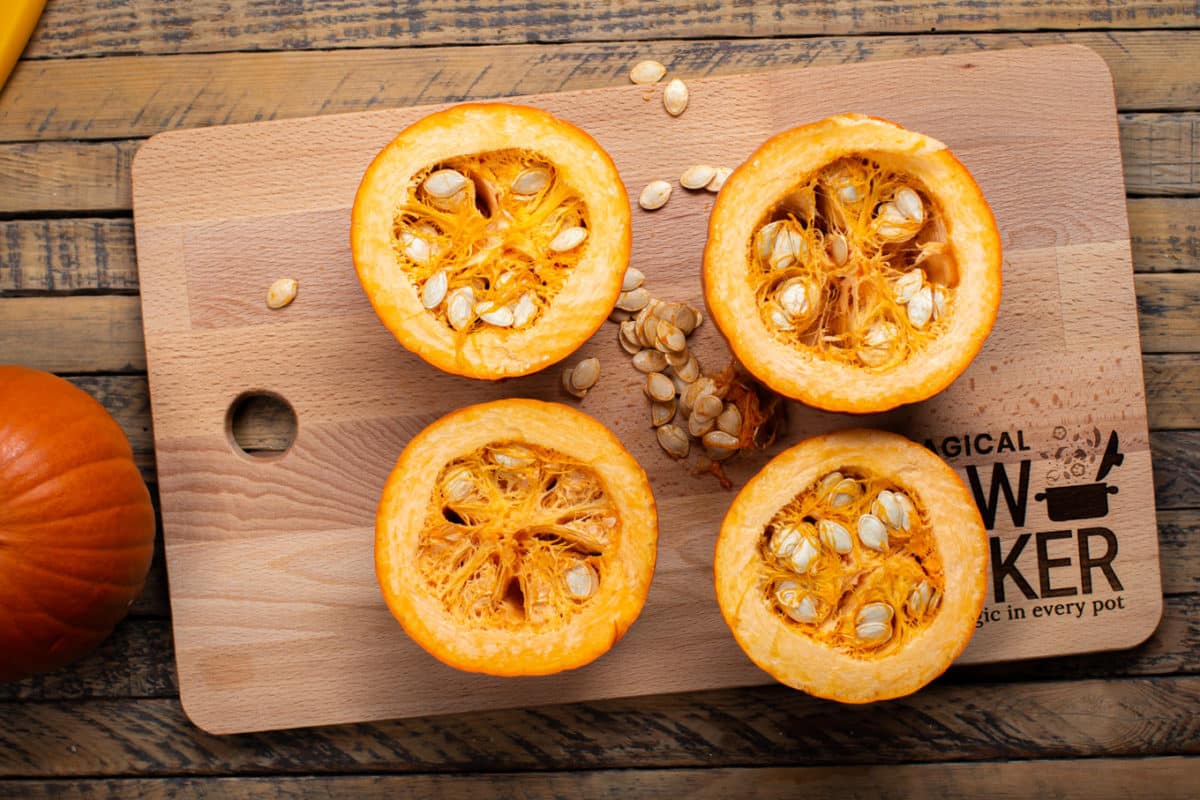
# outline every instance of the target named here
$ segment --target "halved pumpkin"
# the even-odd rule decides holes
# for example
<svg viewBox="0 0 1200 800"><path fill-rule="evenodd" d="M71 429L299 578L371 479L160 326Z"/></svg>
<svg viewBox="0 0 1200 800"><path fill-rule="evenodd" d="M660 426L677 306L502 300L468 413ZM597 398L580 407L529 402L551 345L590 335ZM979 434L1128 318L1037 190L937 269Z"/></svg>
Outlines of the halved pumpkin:
<svg viewBox="0 0 1200 800"><path fill-rule="evenodd" d="M724 519L717 543L714 569L717 597L724 617L740 646L759 667L781 682L820 697L848 703L862 703L908 695L941 674L961 652L973 634L985 597L987 545L984 525L968 491L954 471L929 450L895 434L870 430L847 430L805 440L771 460L738 494Z"/></svg>
<svg viewBox="0 0 1200 800"><path fill-rule="evenodd" d="M882 119L848 113L789 130L767 141L727 180L712 210L703 268L706 301L736 357L759 379L781 394L829 411L873 413L927 398L947 387L977 355L994 323L1001 296L1001 242L992 213L972 175L942 143Z"/></svg>
<svg viewBox="0 0 1200 800"><path fill-rule="evenodd" d="M387 481L376 516L376 574L389 608L412 639L432 655L457 669L503 676L542 675L583 666L609 650L639 615L648 592L656 560L657 520L654 498L643 470L605 425L564 405L521 399L506 399L464 408L434 422L410 441Z"/></svg>
<svg viewBox="0 0 1200 800"><path fill-rule="evenodd" d="M352 211L351 248L359 279L381 320L405 347L444 372L495 380L535 372L571 354L603 323L616 301L631 249L629 200L614 164L593 138L574 126L539 109L500 103L459 105L427 116L400 133L369 165L358 190Z"/></svg>

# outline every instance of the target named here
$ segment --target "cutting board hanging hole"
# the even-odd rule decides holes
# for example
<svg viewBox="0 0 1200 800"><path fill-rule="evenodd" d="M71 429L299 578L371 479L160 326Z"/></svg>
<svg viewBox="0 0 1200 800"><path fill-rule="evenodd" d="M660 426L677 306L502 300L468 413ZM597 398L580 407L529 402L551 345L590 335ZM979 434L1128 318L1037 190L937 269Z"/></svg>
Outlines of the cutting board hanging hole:
<svg viewBox="0 0 1200 800"><path fill-rule="evenodd" d="M231 403L226 416L226 433L231 446L235 451L256 459L267 460L280 458L288 452L294 442L297 430L297 417L291 404L277 393L260 390L243 392Z"/></svg>

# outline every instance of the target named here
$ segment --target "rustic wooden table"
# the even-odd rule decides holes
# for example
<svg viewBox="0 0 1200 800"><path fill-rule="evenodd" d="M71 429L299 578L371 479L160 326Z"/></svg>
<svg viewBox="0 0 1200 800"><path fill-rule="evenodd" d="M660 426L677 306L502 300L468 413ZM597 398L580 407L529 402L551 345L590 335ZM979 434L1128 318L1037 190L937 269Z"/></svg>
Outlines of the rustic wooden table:
<svg viewBox="0 0 1200 800"><path fill-rule="evenodd" d="M914 697L875 707L841 707L775 686L227 737L209 736L189 723L178 701L165 570L160 557L132 614L97 653L60 672L0 687L0 797L186 797L203 795L271 798L336 792L361 796L780 796L1196 796L1200 785L1200 426L1200 225L1200 13L1185 0L943 3L848 0L793 6L773 2L501 4L435 0L259 3L252 0L121 0L51 0L23 58L0 97L0 359L61 373L100 399L126 429L153 491L155 472L130 201L130 161L145 137L171 129L617 84L638 57L656 57L684 77L1069 42L1096 49L1112 69L1118 103L1153 449L1165 611L1155 636L1132 651L954 670ZM269 416L248 434L270 449L278 427Z"/></svg>

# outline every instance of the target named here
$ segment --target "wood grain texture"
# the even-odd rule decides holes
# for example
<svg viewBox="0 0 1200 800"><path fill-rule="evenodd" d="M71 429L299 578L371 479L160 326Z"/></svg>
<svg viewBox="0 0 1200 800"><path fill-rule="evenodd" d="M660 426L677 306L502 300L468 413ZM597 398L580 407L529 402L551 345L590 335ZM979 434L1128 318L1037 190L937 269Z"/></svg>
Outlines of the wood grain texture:
<svg viewBox="0 0 1200 800"><path fill-rule="evenodd" d="M1152 434L1156 503L1159 508L1189 508L1200 507L1200 431L1179 431L1168 434Z"/></svg>
<svg viewBox="0 0 1200 800"><path fill-rule="evenodd" d="M1194 271L1200 268L1200 198L1130 198L1127 202L1135 268L1139 271Z"/></svg>
<svg viewBox="0 0 1200 800"><path fill-rule="evenodd" d="M104 776L137 774L144 777L235 774L388 773L793 765L849 765L924 762L1200 754L1200 676L1121 679L956 685L938 682L914 696L882 704L854 707L825 702L780 686L705 692L327 727L221 737L208 735L191 724L175 700L1 703L0 777Z"/></svg>
<svg viewBox="0 0 1200 800"><path fill-rule="evenodd" d="M654 57L670 67L672 74L688 79L753 72L788 66L828 66L867 61L1071 43L1085 45L1104 57L1110 70L1121 111L1196 109L1200 44L1191 32L1068 33L991 34L784 40L653 42L634 48L627 44L539 46L494 46L424 49L254 53L25 61L18 66L0 98L0 142L134 138L167 130L503 96L628 85L628 71L638 58Z"/></svg>
<svg viewBox="0 0 1200 800"><path fill-rule="evenodd" d="M0 194L0 214L36 215L40 212L64 212L74 214L127 211L131 209L130 164L143 139L100 142L45 142L33 144L0 145L0 183L7 190ZM1154 202L1162 199L1150 196L1200 192L1200 186L1154 183L1155 169L1151 160L1159 139L1168 140L1178 135L1181 129L1200 122L1200 114L1127 115L1118 120L1125 163L1126 191L1139 196L1128 200L1131 208L1141 202ZM1200 147L1184 166L1171 168L1179 172L1200 170ZM1176 198L1181 202L1194 204L1184 207L1184 213L1195 205L1194 198ZM1183 247L1194 247L1195 237L1180 240ZM1175 230L1188 226L1186 222L1167 222ZM1161 253L1169 244L1156 245Z"/></svg>
<svg viewBox="0 0 1200 800"><path fill-rule="evenodd" d="M1199 363L1193 353L1147 355L1143 361L1150 429L1191 429L1200 428L1200 405L1195 401L1200 395L1200 369L1194 369L1193 365Z"/></svg>
<svg viewBox="0 0 1200 800"><path fill-rule="evenodd" d="M1194 312L1200 302L1200 283L1193 280L1194 274L1160 274L1139 276L1135 282L1138 286L1137 301L1143 352L1149 353L1200 352L1200 316Z"/></svg>
<svg viewBox="0 0 1200 800"><path fill-rule="evenodd" d="M1194 797L1195 777L1200 765L1195 757L1160 757L1135 759L1049 760L1004 762L838 767L767 767L617 771L390 776L184 778L33 781L0 781L0 795L36 800L84 795L95 800L182 800L186 798L235 797L245 800L281 800L302 797L353 797L362 800L390 800L399 796L461 800L494 797L531 798L588 798L592 800L706 798L743 799L836 797L842 800L892 800L925 797L970 797L979 800L1023 800L1034 797L1086 797L1092 800L1116 800L1142 797L1149 783L1160 800L1189 800Z"/></svg>
<svg viewBox="0 0 1200 800"><path fill-rule="evenodd" d="M222 732L575 699L757 683L763 679L732 643L713 606L707 556L729 498L714 485L690 478L664 456L627 405L638 378L632 371L593 390L583 407L613 428L650 474L661 515L660 570L640 622L610 655L577 672L515 683L450 672L404 638L380 604L371 566L371 518L380 484L405 440L437 415L464 404L506 395L559 398L555 370L495 387L436 374L401 351L374 319L346 265L346 203L370 157L421 109L165 134L142 149L135 165L135 213L159 471L183 703L198 725ZM717 160L737 163L772 132L864 98L862 86L879 87L869 100L881 113L951 142L985 189L1006 236L1006 309L983 354L950 390L927 403L863 422L902 430L917 438L1022 428L1040 486L1053 459L1052 430L1118 429L1127 461L1116 477L1122 497L1104 524L1120 532L1125 583L1101 586L1098 597L1119 591L1124 612L1116 624L1061 618L1028 625L990 625L974 638L962 661L985 661L1132 646L1157 626L1161 603L1154 523L1140 511L1154 502L1112 90L1102 61L1084 48L1051 48L766 74L762 83L727 77L693 82L688 114L673 120L644 100L638 86L528 99L581 124L609 150L633 193L652 176L671 174L713 151L712 119L725 119ZM695 195L634 219L635 258L658 295L697 301L696 272L710 198ZM230 401L247 389L271 389L291 402L301 420L299 437L286 457L258 463L231 452L223 424ZM303 298L280 314L262 307L262 289L282 273L300 279ZM795 407L788 442L846 422ZM729 357L710 324L693 344L703 364L724 364ZM583 348L606 363L622 362L609 328ZM675 164L646 160L645 140L673 140ZM704 652L695 670L663 673L662 661ZM997 540L1013 539L1024 522L998 520ZM733 465L735 485L759 467L761 458ZM1065 121L1059 91L1068 85L1078 104ZM1079 305L1098 283L1110 292L1103 304ZM1019 460L1014 455L958 460L957 466ZM1029 525L1046 525L1041 506L1032 506Z"/></svg>
<svg viewBox="0 0 1200 800"><path fill-rule="evenodd" d="M1100 6L1086 0L1032 0L1018 4L984 0L965 7L950 3L862 0L814 5L777 3L767 0L721 3L687 1L560 4L541 0L513 5L499 4L483 7L473 0L415 0L400 5L380 0L310 0L285 6L242 0L198 0L182 7L168 0L136 0L98 5L81 0L51 0L26 52L26 58L125 53L152 54L225 50L322 49L534 42L633 41L652 39L798 36L940 31L1117 29L1194 27L1197 9L1184 0L1137 0Z"/></svg>
<svg viewBox="0 0 1200 800"><path fill-rule="evenodd" d="M79 292L84 291L135 292L138 286L132 219L75 219L0 221L0 295Z"/></svg>

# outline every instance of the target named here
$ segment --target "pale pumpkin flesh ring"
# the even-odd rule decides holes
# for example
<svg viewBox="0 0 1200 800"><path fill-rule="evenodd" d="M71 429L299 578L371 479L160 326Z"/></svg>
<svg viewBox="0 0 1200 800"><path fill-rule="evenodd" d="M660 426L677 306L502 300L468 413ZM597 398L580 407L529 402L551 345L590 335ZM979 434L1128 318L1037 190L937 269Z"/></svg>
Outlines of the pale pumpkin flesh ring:
<svg viewBox="0 0 1200 800"><path fill-rule="evenodd" d="M785 132L766 143L727 180L712 214L704 267L705 293L715 319L740 361L762 381L780 393L826 410L871 413L927 398L945 388L975 358L994 322L1000 299L1001 249L993 216L972 176L940 142L876 118L845 114Z"/></svg>
<svg viewBox="0 0 1200 800"><path fill-rule="evenodd" d="M407 445L386 485L376 517L376 564L378 580L390 609L414 641L443 662L463 670L504 676L548 674L584 665L607 651L639 615L647 594L656 561L657 516L646 474L605 426L563 405L511 398L451 412L425 429Z"/></svg>
<svg viewBox="0 0 1200 800"><path fill-rule="evenodd" d="M524 375L554 363L577 349L604 321L618 297L631 246L629 201L611 158L586 133L542 111L512 104L464 104L429 115L405 130L377 156L364 175L354 202L351 231L352 252L359 278L378 315L404 346L443 371L486 379Z"/></svg>
<svg viewBox="0 0 1200 800"><path fill-rule="evenodd" d="M719 606L736 639L753 661L779 681L822 697L855 704L910 694L943 672L968 643L984 601L986 570L986 533L974 503L958 476L934 454L900 436L878 431L844 431L804 441L774 459L739 492L724 520L716 548L715 577Z"/></svg>

